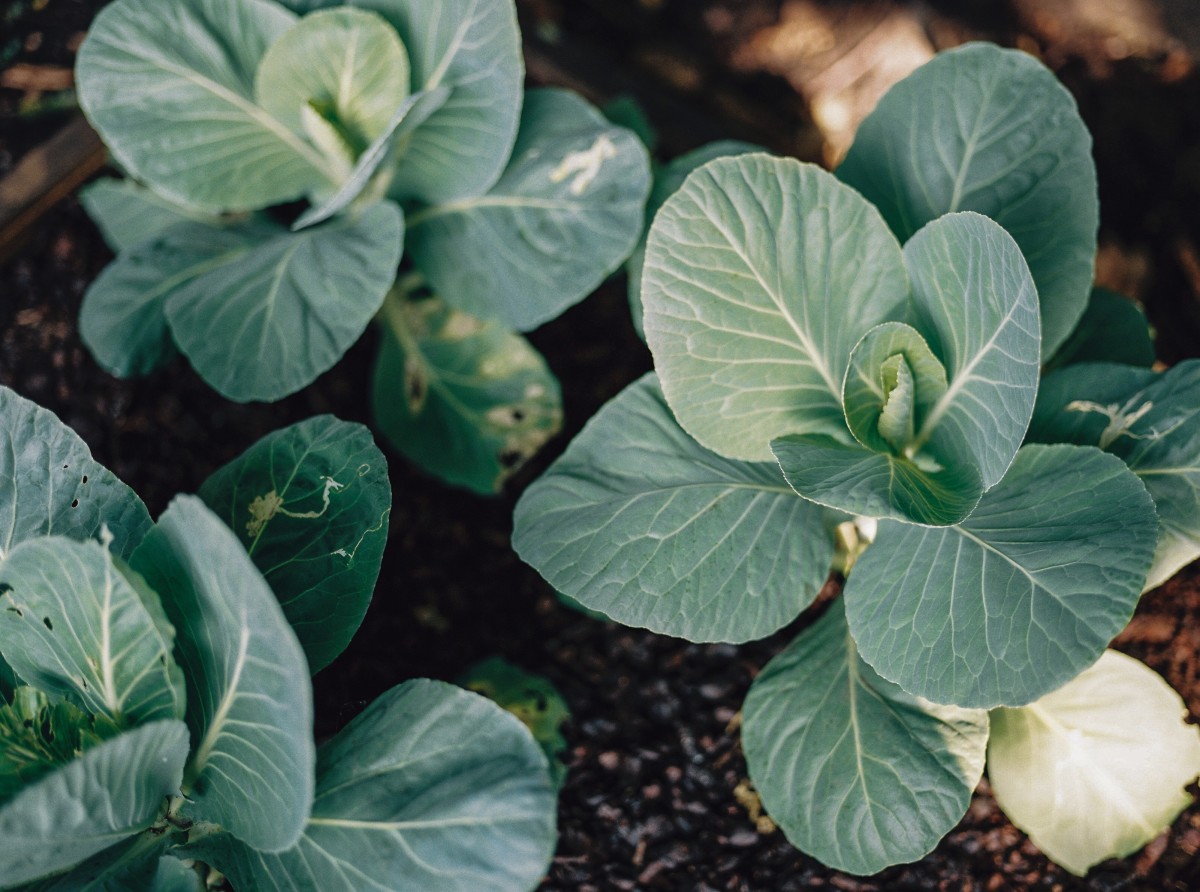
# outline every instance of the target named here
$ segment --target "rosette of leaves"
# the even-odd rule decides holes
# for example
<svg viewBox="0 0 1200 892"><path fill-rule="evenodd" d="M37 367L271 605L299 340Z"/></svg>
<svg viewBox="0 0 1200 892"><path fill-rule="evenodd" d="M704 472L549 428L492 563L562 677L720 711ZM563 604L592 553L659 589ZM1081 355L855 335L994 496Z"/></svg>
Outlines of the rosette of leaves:
<svg viewBox="0 0 1200 892"><path fill-rule="evenodd" d="M566 90L522 90L523 64L513 0L357 0L349 5L261 0L118 0L100 11L78 55L79 102L129 180L101 180L84 192L84 203L118 256L89 289L80 316L82 337L102 368L121 376L148 374L180 351L203 379L231 400L275 400L302 388L333 365L377 317L383 340L374 385L379 428L396 448L441 477L480 492L492 492L557 429L562 408L556 380L522 335L581 300L624 260L636 243L649 184L648 158L638 139ZM454 319L448 328L420 327L402 308L412 289L394 287L402 255Z"/></svg>
<svg viewBox="0 0 1200 892"><path fill-rule="evenodd" d="M1153 565L1166 573L1200 554L1192 488L1150 483L1157 472L1191 478L1200 448L1188 425L1200 398L1188 368L1164 375L1129 366L1103 388L1078 364L1117 338L1149 345L1144 319L1090 289L1098 210L1089 139L1071 98L1040 63L1019 52L973 44L939 56L890 91L867 120L837 177L812 166L759 153L720 158L696 168L657 212L646 243L641 295L656 371L627 388L597 414L516 507L514 546L558 591L617 621L696 641L742 642L770 635L814 602L835 559L836 526L854 525L861 545L837 560L848 572L841 599L762 670L745 701L743 739L750 775L768 811L795 845L834 867L863 875L925 855L962 816L984 767L991 709L1060 709L1035 706L1094 664L1131 616ZM1105 802L1121 855L1148 839L1180 810L1182 795L1130 810L1122 794ZM1172 788L1200 769L1195 759L1152 788ZM1063 367L1038 395L1040 367L1047 358ZM1113 329L1136 316L1141 331ZM1031 788L1053 781L1026 775Z"/></svg>
<svg viewBox="0 0 1200 892"><path fill-rule="evenodd" d="M85 445L52 414L0 388L0 452L10 457L0 473L0 655L0 888L203 890L208 873L219 870L237 889L352 890L395 887L397 876L434 892L530 889L539 881L553 849L555 792L544 753L520 721L483 698L441 682L414 680L392 688L322 747L313 745L311 670L327 664L344 648L362 619L378 573L391 501L385 462L365 428L323 415L270 435L211 477L198 496L178 496L154 524L136 494L92 460Z"/></svg>

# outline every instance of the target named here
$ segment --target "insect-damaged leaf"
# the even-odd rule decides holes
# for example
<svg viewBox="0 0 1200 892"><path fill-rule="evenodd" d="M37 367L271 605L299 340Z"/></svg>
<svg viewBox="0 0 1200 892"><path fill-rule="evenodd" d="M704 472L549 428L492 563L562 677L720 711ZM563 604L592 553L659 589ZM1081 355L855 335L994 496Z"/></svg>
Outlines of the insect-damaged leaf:
<svg viewBox="0 0 1200 892"><path fill-rule="evenodd" d="M294 892L315 888L327 892L356 892L364 888L394 888L401 876L404 887L430 892L510 892L535 888L547 867L555 844L555 794L544 756L526 728L514 717L483 698L441 682L416 679L386 692L319 751L317 793L305 832L294 849L273 855L255 852L228 835L211 836L184 851L217 867L241 889L268 887Z"/></svg>
<svg viewBox="0 0 1200 892"><path fill-rule="evenodd" d="M755 680L744 704L743 741L751 777L768 812L795 845L833 868L869 875L893 864L914 861L927 854L964 814L983 769L989 726L986 712L930 703L883 679L858 657L840 601L769 663Z"/></svg>
<svg viewBox="0 0 1200 892"><path fill-rule="evenodd" d="M373 379L373 405L376 424L389 443L424 469L452 483L486 494L498 492L506 481L560 429L562 418L560 386L544 361L526 339L499 325L450 308L437 296L412 297L393 292L385 301L382 341Z"/></svg>
<svg viewBox="0 0 1200 892"><path fill-rule="evenodd" d="M312 694L305 657L273 594L233 533L197 497L179 496L170 505L134 556L133 565L159 593L178 634L177 650L188 681L188 724L196 742L188 766L189 800L181 812L191 819L219 824L261 851L280 851L295 844L307 820L313 792Z"/></svg>
<svg viewBox="0 0 1200 892"><path fill-rule="evenodd" d="M1038 289L1043 337L1040 355L1047 360L1071 332L1086 307L1092 282L1099 214L1095 166L1091 156L1091 139L1070 94L1044 65L1025 53L983 44L971 44L941 54L893 87L860 126L853 145L836 175L875 203L900 241L906 241L927 223L953 211L975 211L994 219L1015 239L1025 257Z"/></svg>
<svg viewBox="0 0 1200 892"><path fill-rule="evenodd" d="M181 0L165 4L155 0L120 0L99 12L78 55L79 102L123 168L170 200L211 212L247 210L285 202L337 182L337 171L317 148L296 134L254 101L254 74L267 48L297 20L294 15L270 0Z"/></svg>
<svg viewBox="0 0 1200 892"><path fill-rule="evenodd" d="M49 535L59 535L78 540L97 536L104 527L112 537L111 550L120 557L128 557L152 524L148 512L139 498L109 471L95 461L83 440L49 411L21 397L7 387L0 387L0 508L0 560L22 541Z"/></svg>
<svg viewBox="0 0 1200 892"><path fill-rule="evenodd" d="M755 461L771 460L770 440L793 433L825 434L849 441L841 403L843 377L853 346L874 325L899 317L908 300L908 283L899 246L876 210L859 195L814 165L755 154L714 160L695 170L659 211L650 232L643 275L645 330L667 400L683 428L704 446L727 457Z"/></svg>
<svg viewBox="0 0 1200 892"><path fill-rule="evenodd" d="M880 674L914 694L938 702L974 707L1023 705L1058 687L1096 660L1112 637L1126 625L1138 600L1154 548L1157 526L1153 502L1139 480L1116 458L1089 446L1024 446L1003 481L985 495L969 518L953 527L923 527L881 520L875 540L855 564L844 587L848 620L862 656Z"/></svg>
<svg viewBox="0 0 1200 892"><path fill-rule="evenodd" d="M1200 361L1188 360L1160 374L1144 369L1112 364L1085 363L1061 369L1043 380L1028 439L1037 442L1067 442L1099 446L1123 459L1141 480L1154 499L1159 522L1158 544L1145 588L1158 586L1200 555Z"/></svg>
<svg viewBox="0 0 1200 892"><path fill-rule="evenodd" d="M158 597L150 590L139 591L114 563L114 559L99 542L81 542L55 536L21 542L0 564L0 648L22 680L45 692L65 696L91 714L105 717L118 726L131 726L152 720L183 717L185 694L182 675L173 658L173 629L161 618L162 606L144 602Z"/></svg>
<svg viewBox="0 0 1200 892"><path fill-rule="evenodd" d="M457 309L524 331L538 327L587 295L624 261L638 240L650 181L648 153L632 133L612 124L584 100L564 90L544 89L528 92L512 157L499 181L484 195L418 210L409 217L408 253L439 295Z"/></svg>
<svg viewBox="0 0 1200 892"><path fill-rule="evenodd" d="M234 460L216 471L202 486L198 495L236 534L277 597L306 654L311 671L317 672L341 653L361 624L375 587L387 535L391 498L386 462L366 428L324 414L267 435Z"/></svg>
<svg viewBox="0 0 1200 892"><path fill-rule="evenodd" d="M617 621L692 640L741 642L766 636L795 618L817 595L828 574L834 544L820 507L797 496L783 480L776 464L729 461L701 447L678 426L665 403L655 377L650 374L627 388L592 418L558 461L521 496L514 518L513 548L558 590Z"/></svg>

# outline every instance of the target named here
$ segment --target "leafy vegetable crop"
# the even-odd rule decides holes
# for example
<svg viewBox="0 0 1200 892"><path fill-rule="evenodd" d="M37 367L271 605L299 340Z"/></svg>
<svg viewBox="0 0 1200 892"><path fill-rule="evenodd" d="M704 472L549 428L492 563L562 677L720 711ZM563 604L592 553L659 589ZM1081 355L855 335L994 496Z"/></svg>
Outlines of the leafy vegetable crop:
<svg viewBox="0 0 1200 892"><path fill-rule="evenodd" d="M0 766L0 887L35 889L203 889L207 867L221 871L237 889L354 890L403 886L443 892L528 889L537 884L554 849L555 789L544 753L519 720L485 699L440 681L410 680L384 693L332 740L313 746L311 671L326 665L344 648L363 618L379 569L391 502L385 462L365 428L324 415L276 432L212 475L197 496L178 496L154 524L135 493L92 459L84 443L50 413L0 388L0 452L7 456L0 482Z"/></svg>
<svg viewBox="0 0 1200 892"><path fill-rule="evenodd" d="M837 868L864 874L924 855L958 821L984 768L992 712L992 755L999 799L1066 868L1079 872L1107 856L1126 854L1152 838L1188 800L1181 787L1200 771L1200 737L1180 722L1180 700L1145 668L1122 675L1129 717L1171 733L1127 736L1148 776L1143 785L1107 782L1129 752L1097 741L1114 733L1116 707L1095 697L1115 659L1104 648L1128 621L1141 593L1199 555L1200 384L1194 362L1160 374L1144 367L1084 362L1102 356L1148 365L1154 358L1145 321L1129 302L1091 287L1099 206L1089 137L1069 94L1031 56L972 44L935 59L892 89L865 122L836 177L809 164L731 149L699 166L661 203L646 241L640 279L645 332L657 368L605 406L516 507L514 546L558 591L615 620L698 641L747 642L783 628L815 600L834 561L847 574L842 597L762 671L745 701L743 741L751 776L770 814L797 846ZM1102 807L1104 832L1087 832Z"/></svg>
<svg viewBox="0 0 1200 892"><path fill-rule="evenodd" d="M553 318L594 289L634 248L649 185L648 158L637 139L573 94L552 88L522 92L523 65L513 0L359 0L349 3L256 0L118 0L100 12L78 56L79 102L130 180L101 180L84 192L85 205L119 255L87 292L80 321L83 338L102 367L120 376L147 374L180 351L209 384L233 400L274 400L300 389L334 364L376 317L383 338L373 382L378 427L395 447L450 482L491 493L559 427L562 413L559 386L536 351L518 334ZM403 249L410 272L396 280Z"/></svg>

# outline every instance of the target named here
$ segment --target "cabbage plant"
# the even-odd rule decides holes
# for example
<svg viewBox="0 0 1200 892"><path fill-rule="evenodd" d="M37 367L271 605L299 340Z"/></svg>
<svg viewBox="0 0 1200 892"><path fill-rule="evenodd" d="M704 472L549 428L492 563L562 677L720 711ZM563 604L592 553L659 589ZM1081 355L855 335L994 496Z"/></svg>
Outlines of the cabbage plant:
<svg viewBox="0 0 1200 892"><path fill-rule="evenodd" d="M85 192L83 202L118 255L86 294L80 319L82 337L100 365L120 377L149 373L180 351L203 379L233 401L275 400L302 388L338 361L375 317L381 333L372 398L378 427L397 449L450 482L490 493L560 427L560 388L542 358L518 332L535 329L584 297L624 260L636 243L649 184L648 157L638 140L574 94L558 89L523 90L523 62L513 0L357 0L349 5L291 0L117 0L99 13L77 57L80 104L129 180L100 180Z"/></svg>
<svg viewBox="0 0 1200 892"><path fill-rule="evenodd" d="M154 524L136 494L90 457L86 445L50 413L0 388L0 505L0 879L0 887L38 889L203 889L217 870L238 889L341 890L410 887L446 892L530 890L542 876L554 846L555 793L545 755L519 720L484 698L436 680L408 680L380 696L330 741L314 746L311 674L343 650L361 621L378 574L391 502L385 462L366 428L323 415L274 433L214 474L196 496L178 496Z"/></svg>
<svg viewBox="0 0 1200 892"><path fill-rule="evenodd" d="M514 546L557 590L614 620L697 641L741 642L769 636L813 604L834 562L846 575L842 596L762 670L747 696L742 727L749 772L767 810L795 845L833 867L864 875L923 856L962 817L984 769L991 721L1000 802L1074 872L1148 842L1190 800L1182 789L1200 770L1200 736L1181 722L1182 703L1150 670L1122 677L1124 695L1144 698L1143 721L1117 732L1114 705L1097 701L1095 681L1075 684L1128 622L1142 592L1199 555L1200 366L1189 362L1162 374L1139 366L1082 362L1101 354L1148 364L1154 359L1145 320L1132 304L1090 288L1099 212L1090 138L1069 95L1042 65L1024 53L975 44L940 55L889 91L865 122L836 176L809 164L753 152L710 160L691 172L657 212L647 238L641 284L645 332L656 368L606 405L516 506ZM1011 790L1040 791L1032 808ZM1127 747L1090 746L1124 734Z"/></svg>

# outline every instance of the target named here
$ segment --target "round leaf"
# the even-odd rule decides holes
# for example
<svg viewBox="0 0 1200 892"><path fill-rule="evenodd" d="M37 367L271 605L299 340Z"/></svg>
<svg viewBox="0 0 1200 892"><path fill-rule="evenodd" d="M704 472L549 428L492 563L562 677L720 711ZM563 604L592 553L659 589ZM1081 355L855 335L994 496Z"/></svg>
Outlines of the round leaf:
<svg viewBox="0 0 1200 892"><path fill-rule="evenodd" d="M825 527L821 508L795 496L773 464L733 462L700 448L674 421L652 374L627 388L592 418L558 461L522 495L515 512L513 545L522 559L536 568L556 589L619 622L697 641L740 642L764 637L795 618L815 598L827 576L833 553L833 537Z"/></svg>
<svg viewBox="0 0 1200 892"><path fill-rule="evenodd" d="M19 884L68 868L151 825L167 797L178 792L188 748L188 728L178 720L162 720L140 726L92 748L76 760L37 780L0 807L0 873L6 886Z"/></svg>
<svg viewBox="0 0 1200 892"><path fill-rule="evenodd" d="M447 481L483 494L494 494L558 431L563 420L560 387L544 360L526 340L495 322L483 321L448 307L436 296L416 300L389 296L385 305L383 337L374 373L372 397L376 425L392 446L427 471Z"/></svg>
<svg viewBox="0 0 1200 892"><path fill-rule="evenodd" d="M346 647L361 623L373 594L386 541L392 498L385 459L366 428L324 414L267 435L204 481L198 495L236 534L277 597L314 673L329 664Z"/></svg>
<svg viewBox="0 0 1200 892"><path fill-rule="evenodd" d="M86 444L75 433L50 412L21 397L6 387L0 388L0 504L0 560L22 541L52 534L78 540L97 536L104 527L113 538L110 548L114 554L127 558L151 526L150 516L140 499L108 470L94 461Z"/></svg>
<svg viewBox="0 0 1200 892"><path fill-rule="evenodd" d="M181 813L194 820L219 824L250 845L265 852L286 850L299 840L312 803L315 753L312 738L312 696L304 654L270 589L232 532L194 496L176 497L133 557L133 565L159 593L179 636L177 648L188 681L188 722L195 744L187 769L188 802Z"/></svg>
<svg viewBox="0 0 1200 892"><path fill-rule="evenodd" d="M438 293L457 309L525 331L538 327L587 295L622 263L636 244L649 185L649 162L645 149L632 133L609 123L601 114L578 96L563 90L530 90L521 118L521 126L508 168L487 194L419 210L410 216L407 251Z"/></svg>
<svg viewBox="0 0 1200 892"><path fill-rule="evenodd" d="M98 14L79 53L77 67L80 104L123 169L167 198L206 211L248 210L292 200L316 189L327 188L338 178L327 157L254 102L253 76L267 48L296 21L294 15L270 0L117 0Z"/></svg>
<svg viewBox="0 0 1200 892"><path fill-rule="evenodd" d="M1097 659L1109 641L1126 625L1137 602L1154 547L1157 524L1153 503L1144 487L1119 459L1089 447L1029 445L1021 450L1005 480L985 495L969 518L957 526L929 528L881 520L875 541L856 562L845 587L847 619L863 657L874 669L909 692L936 702L978 707L1027 704L1069 680Z"/></svg>
<svg viewBox="0 0 1200 892"><path fill-rule="evenodd" d="M1183 788L1193 782L1200 771L1200 730L1185 722L1187 711L1178 694L1151 669L1129 657L1109 649L1098 662L1066 685L1024 708L996 710L992 716L993 735L988 747L988 773L997 801L1008 816L1054 861L1081 877L1093 865L1105 859L1129 855L1159 835L1194 798Z"/></svg>
<svg viewBox="0 0 1200 892"><path fill-rule="evenodd" d="M1155 502L1160 526L1155 558L1146 581L1146 589L1162 584L1184 566L1200 556L1200 361L1188 360L1159 375L1146 369L1108 364L1085 363L1060 370L1043 381L1029 438L1037 442L1066 442L1098 446L1121 457L1145 485Z"/></svg>
<svg viewBox="0 0 1200 892"><path fill-rule="evenodd" d="M260 105L302 138L305 134L303 109L317 112L346 137L355 157L385 130L393 115L409 92L409 65L407 53L394 29L380 16L372 12L344 7L314 12L300 19L271 45L263 57L255 75L255 96Z"/></svg>
<svg viewBox="0 0 1200 892"><path fill-rule="evenodd" d="M771 459L770 440L790 433L820 433L847 439L841 403L843 377L852 348L868 329L900 314L907 301L908 287L899 247L874 208L853 191L813 165L755 154L714 160L693 172L659 211L649 234L643 280L646 334L667 399L683 428L704 446L730 458L763 461Z"/></svg>
<svg viewBox="0 0 1200 892"><path fill-rule="evenodd" d="M646 243L650 226L658 210L673 193L678 190L690 173L707 162L715 158L767 151L760 146L734 140L718 140L677 157L655 170L651 192L646 204L642 234L636 247L626 263L627 287L633 325L639 336L644 340L643 311L641 295L642 275L646 251ZM611 106L605 109L611 115Z"/></svg>
<svg viewBox="0 0 1200 892"><path fill-rule="evenodd" d="M452 88L448 100L415 132L398 159L391 194L398 199L415 199L430 204L482 195L496 182L509 159L515 139L521 110L524 73L519 30L513 0L365 0L352 0L351 5L376 11L395 28L408 52L412 71L411 91L434 90L444 85Z"/></svg>
<svg viewBox="0 0 1200 892"><path fill-rule="evenodd" d="M743 741L751 778L766 808L793 844L832 868L864 875L924 856L963 817L983 770L989 723L986 712L929 703L884 680L860 659L849 635L841 602L835 603L824 616L770 662L754 681L743 708Z"/></svg>
<svg viewBox="0 0 1200 892"><path fill-rule="evenodd" d="M341 219L296 233L260 218L220 228L191 223L176 227L148 246L151 256L144 261L138 250L127 256L130 267L145 262L160 262L159 285L155 292L136 298L161 302L172 337L202 378L225 396L238 401L278 399L304 387L338 360L363 332L394 279L404 227L398 210L391 202L372 206L359 217Z"/></svg>
<svg viewBox="0 0 1200 892"><path fill-rule="evenodd" d="M1132 299L1100 287L1094 287L1086 309L1075 329L1046 365L1047 370L1084 362L1111 362L1149 368L1156 360L1155 348L1147 320L1140 306Z"/></svg>
<svg viewBox="0 0 1200 892"><path fill-rule="evenodd" d="M1040 298L1042 333L1041 356L1048 359L1069 334L1084 311L1092 283L1099 215L1096 174L1091 154L1091 139L1071 96L1044 65L1026 53L985 44L970 44L939 55L889 90L859 127L854 143L836 175L874 202L900 240L906 241L927 223L954 211L975 211L992 218L1013 236L1028 263Z"/></svg>
<svg viewBox="0 0 1200 892"><path fill-rule="evenodd" d="M163 232L176 223L199 220L216 223L216 218L196 212L166 200L148 188L128 179L109 178L97 179L80 191L79 198L88 214L97 225L110 248L115 252L127 250Z"/></svg>
<svg viewBox="0 0 1200 892"><path fill-rule="evenodd" d="M510 892L535 888L548 866L555 844L555 793L544 756L526 728L514 717L483 698L438 681L409 681L385 693L319 751L319 782L311 820L295 848L273 856L255 852L228 835L213 835L184 851L216 866L240 888L318 888L327 892L356 892L364 888L394 889L397 883L424 892Z"/></svg>

